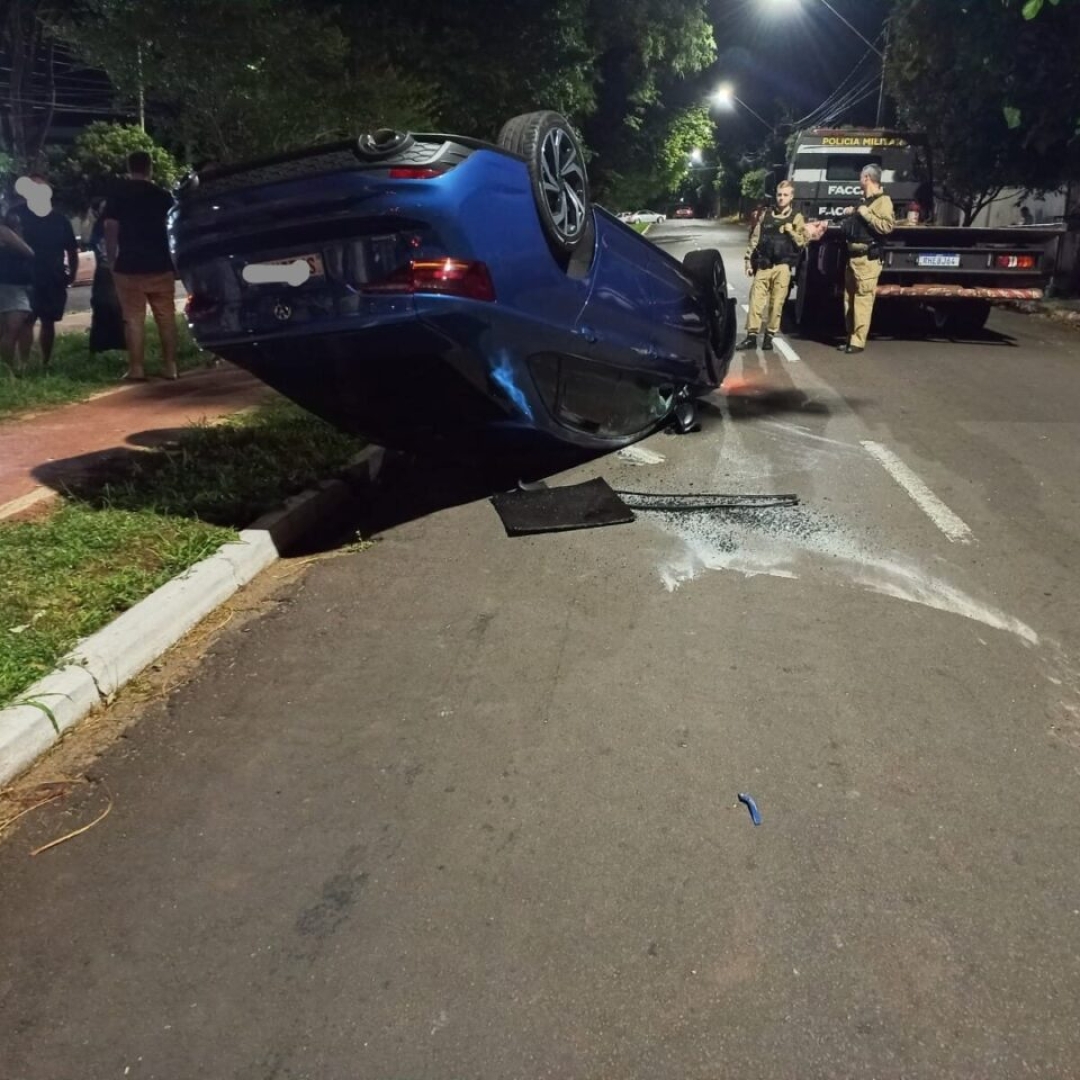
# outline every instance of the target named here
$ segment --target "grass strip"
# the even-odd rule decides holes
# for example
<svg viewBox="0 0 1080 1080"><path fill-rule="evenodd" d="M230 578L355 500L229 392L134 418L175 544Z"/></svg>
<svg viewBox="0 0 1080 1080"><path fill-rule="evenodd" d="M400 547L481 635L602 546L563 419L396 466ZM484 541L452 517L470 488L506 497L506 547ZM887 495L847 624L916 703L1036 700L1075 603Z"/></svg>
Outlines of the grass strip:
<svg viewBox="0 0 1080 1080"><path fill-rule="evenodd" d="M36 347L26 370L17 375L12 367L0 364L0 418L12 417L21 413L83 400L98 391L115 387L126 369L126 353L119 350L90 354L88 330L57 333L50 367L46 370L42 368ZM212 357L197 348L182 316L176 316L179 335L177 365L180 372L206 366ZM152 321L148 319L146 337L146 370L151 374L162 371L157 330Z"/></svg>
<svg viewBox="0 0 1080 1080"><path fill-rule="evenodd" d="M166 582L201 561L263 513L343 467L364 445L289 403L274 403L214 426L192 426L168 447L109 460L101 472L85 479L66 494L57 510L40 521L0 522L0 706L15 700L29 685L48 672L79 639L99 629Z"/></svg>

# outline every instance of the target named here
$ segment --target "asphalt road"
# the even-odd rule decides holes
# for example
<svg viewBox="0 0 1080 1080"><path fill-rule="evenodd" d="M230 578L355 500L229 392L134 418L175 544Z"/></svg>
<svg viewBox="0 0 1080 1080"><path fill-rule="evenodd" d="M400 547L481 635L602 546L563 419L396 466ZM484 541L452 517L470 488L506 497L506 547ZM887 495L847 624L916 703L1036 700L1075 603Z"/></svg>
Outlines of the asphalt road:
<svg viewBox="0 0 1080 1080"><path fill-rule="evenodd" d="M792 336L784 353L741 355L696 435L651 437L630 458L604 457L555 481L601 476L623 490L798 494L799 507L737 514L640 515L634 525L509 540L490 504L440 470L397 473L375 513L380 539L369 549L311 563L262 618L223 632L196 675L94 764L114 800L111 815L84 835L32 859L29 846L73 825L44 809L0 850L0 1032L5 1076L27 1080L72 1076L447 1080L451 1078L1003 1078L1080 1076L1080 823L1080 509L1080 337L1044 320L1000 312L977 341L879 339L858 359ZM651 235L671 250L720 245L744 301L740 231L673 221ZM753 794L764 822L754 827L737 793Z"/></svg>

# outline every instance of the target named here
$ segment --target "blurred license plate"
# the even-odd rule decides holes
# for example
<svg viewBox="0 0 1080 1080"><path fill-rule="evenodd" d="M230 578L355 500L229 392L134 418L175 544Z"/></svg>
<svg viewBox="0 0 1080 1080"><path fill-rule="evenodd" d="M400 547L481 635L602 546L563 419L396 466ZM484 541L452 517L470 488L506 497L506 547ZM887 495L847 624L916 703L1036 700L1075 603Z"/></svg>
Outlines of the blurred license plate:
<svg viewBox="0 0 1080 1080"><path fill-rule="evenodd" d="M325 277L323 260L319 253L311 253L281 259L267 260L247 264L242 271L242 277L248 284L259 285L286 282L296 285L306 280ZM304 276L303 263L307 265L307 274Z"/></svg>
<svg viewBox="0 0 1080 1080"><path fill-rule="evenodd" d="M927 253L917 255L917 265L921 267L943 267L958 268L961 264L960 254Z"/></svg>
<svg viewBox="0 0 1080 1080"><path fill-rule="evenodd" d="M298 255L291 258L279 260L274 260L270 261L269 265L281 266L288 266L298 261L307 262L311 277L320 277L324 276L324 267L321 255L317 253Z"/></svg>

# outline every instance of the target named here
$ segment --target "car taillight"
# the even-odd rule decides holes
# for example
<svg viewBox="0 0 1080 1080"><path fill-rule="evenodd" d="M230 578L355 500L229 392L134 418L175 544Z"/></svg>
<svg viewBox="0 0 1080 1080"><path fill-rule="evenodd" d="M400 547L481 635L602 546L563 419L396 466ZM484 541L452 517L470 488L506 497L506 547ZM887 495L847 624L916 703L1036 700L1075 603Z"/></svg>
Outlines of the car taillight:
<svg viewBox="0 0 1080 1080"><path fill-rule="evenodd" d="M185 306L185 312L188 318L206 315L214 311L219 306L217 301L205 295L199 294L189 294Z"/></svg>
<svg viewBox="0 0 1080 1080"><path fill-rule="evenodd" d="M444 170L427 167L394 167L389 170L389 175L391 179L416 179L420 180L431 179L441 176Z"/></svg>
<svg viewBox="0 0 1080 1080"><path fill-rule="evenodd" d="M483 262L447 258L434 260L413 260L381 281L364 285L361 289L367 293L407 293L430 292L446 294L484 301L495 301L495 291L488 269Z"/></svg>
<svg viewBox="0 0 1080 1080"><path fill-rule="evenodd" d="M997 255L995 259L995 264L998 268L1021 269L1035 269L1037 262L1036 256L1031 254L1021 255L1011 254L1013 255Z"/></svg>

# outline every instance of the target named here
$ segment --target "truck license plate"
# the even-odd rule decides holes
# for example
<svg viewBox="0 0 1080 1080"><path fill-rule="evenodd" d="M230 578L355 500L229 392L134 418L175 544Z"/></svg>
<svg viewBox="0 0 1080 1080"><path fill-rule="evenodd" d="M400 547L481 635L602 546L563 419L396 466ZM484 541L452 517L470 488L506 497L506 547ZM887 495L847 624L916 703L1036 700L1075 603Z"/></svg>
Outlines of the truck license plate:
<svg viewBox="0 0 1080 1080"><path fill-rule="evenodd" d="M941 267L958 268L961 263L960 255L952 253L948 254L942 253L922 253L917 255L917 266L922 267Z"/></svg>

